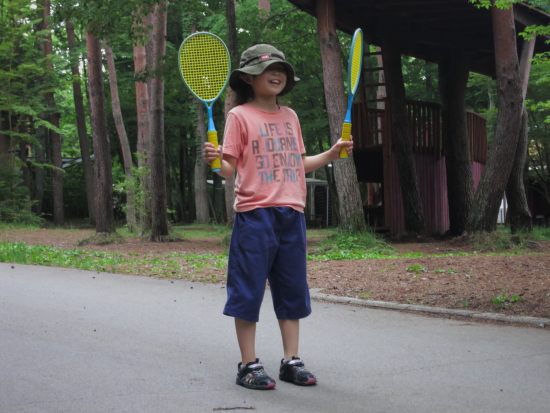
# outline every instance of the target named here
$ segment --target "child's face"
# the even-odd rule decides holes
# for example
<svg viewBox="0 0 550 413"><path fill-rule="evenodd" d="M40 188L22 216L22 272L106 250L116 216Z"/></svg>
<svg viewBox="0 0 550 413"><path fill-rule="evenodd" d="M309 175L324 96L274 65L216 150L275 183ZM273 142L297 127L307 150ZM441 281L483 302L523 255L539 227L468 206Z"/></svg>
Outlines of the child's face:
<svg viewBox="0 0 550 413"><path fill-rule="evenodd" d="M262 95L276 96L282 92L286 85L287 79L286 71L284 65L279 63L274 63L266 68L261 75L251 76L244 80L251 85L254 91L255 96Z"/></svg>

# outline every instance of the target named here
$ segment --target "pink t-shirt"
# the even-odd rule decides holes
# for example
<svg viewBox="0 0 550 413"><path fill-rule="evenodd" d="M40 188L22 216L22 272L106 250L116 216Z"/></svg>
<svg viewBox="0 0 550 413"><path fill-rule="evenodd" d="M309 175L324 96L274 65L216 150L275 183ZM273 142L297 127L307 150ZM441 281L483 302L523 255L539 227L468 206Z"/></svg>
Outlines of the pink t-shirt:
<svg viewBox="0 0 550 413"><path fill-rule="evenodd" d="M300 212L304 211L306 199L305 171L301 157L305 152L300 126L296 113L288 107L280 107L279 111L272 113L259 110L247 104L235 107L228 114L224 133L223 152L237 158L237 176L235 184L235 211L244 212L257 208L288 206Z"/></svg>

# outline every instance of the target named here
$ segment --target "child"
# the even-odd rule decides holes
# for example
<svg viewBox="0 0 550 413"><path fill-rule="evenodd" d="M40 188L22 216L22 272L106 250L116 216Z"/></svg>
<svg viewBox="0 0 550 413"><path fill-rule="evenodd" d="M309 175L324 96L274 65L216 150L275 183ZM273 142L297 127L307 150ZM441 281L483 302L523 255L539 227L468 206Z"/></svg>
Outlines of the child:
<svg viewBox="0 0 550 413"><path fill-rule="evenodd" d="M241 358L235 383L251 389L274 389L277 383L266 374L255 353L255 340L256 328L267 279L269 283L282 338L284 354L280 367L279 379L303 386L316 384L317 380L305 367L298 355L299 333L299 319L307 317L311 311L306 269L306 237L304 211L306 196L305 174L339 158L340 147L346 147L350 153L353 143L340 141L327 151L316 156L306 156L298 119L294 111L278 104L277 98L291 91L299 79L295 77L293 68L285 59L284 54L268 44L258 44L242 52L240 67L231 73L229 84L236 94L236 106L227 115L223 146L216 150L212 144L205 142L204 159L208 163L220 156L222 165L218 174L223 177L231 176L237 167L235 208L236 212L229 253L227 288L228 297L223 313L234 318Z"/></svg>

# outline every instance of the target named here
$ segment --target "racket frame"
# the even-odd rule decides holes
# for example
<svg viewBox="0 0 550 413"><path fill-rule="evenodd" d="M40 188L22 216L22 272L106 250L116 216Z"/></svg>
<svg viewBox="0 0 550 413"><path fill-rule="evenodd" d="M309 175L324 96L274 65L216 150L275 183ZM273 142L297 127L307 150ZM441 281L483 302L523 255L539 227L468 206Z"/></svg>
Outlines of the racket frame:
<svg viewBox="0 0 550 413"><path fill-rule="evenodd" d="M362 29L358 28L354 34L350 48L350 54L348 60L348 74L347 78L348 98L348 102L347 109L342 129L342 140L349 141L351 132L352 122L352 106L355 94L358 87L361 74L363 60L364 46ZM360 54L358 73L356 81L352 82L353 59L355 55L356 42L360 42L360 50L356 53ZM340 159L347 159L348 156L346 148L342 148L340 152Z"/></svg>
<svg viewBox="0 0 550 413"><path fill-rule="evenodd" d="M227 47L221 38L220 38L214 34L207 32L196 32L187 37L182 43L179 49L178 55L179 59L178 62L180 75L185 84L194 96L198 99L203 102L207 109L208 123L208 127L207 131L208 141L213 144L217 149L218 145L217 132L213 120L212 108L214 103L218 99L225 89L229 80L231 66L230 57ZM220 89L219 93L213 99L204 99L198 96L189 85L183 74L181 62L181 58L184 46L189 40L199 35L207 35L216 38L220 43L224 47L227 59L227 74L224 85ZM221 170L221 163L219 158L210 163L212 172L217 172Z"/></svg>

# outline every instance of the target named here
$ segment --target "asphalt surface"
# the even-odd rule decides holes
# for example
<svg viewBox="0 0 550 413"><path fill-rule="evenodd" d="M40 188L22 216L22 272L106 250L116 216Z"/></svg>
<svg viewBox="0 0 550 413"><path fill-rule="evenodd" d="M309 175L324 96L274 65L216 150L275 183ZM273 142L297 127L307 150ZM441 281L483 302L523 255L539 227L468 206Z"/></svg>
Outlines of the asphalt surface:
<svg viewBox="0 0 550 413"><path fill-rule="evenodd" d="M313 303L313 314L301 323L301 355L307 366L320 379L317 386L304 388L278 381L276 390L256 391L237 386L234 381L239 356L232 319L221 314L226 292L222 286L54 268L0 263L0 413L97 412L175 412L250 411L275 413L290 412L365 412L374 413L451 412L550 413L550 329L490 325L423 316L409 313L318 302ZM277 380L282 350L281 340L268 293L265 299L257 334L257 351L268 373Z"/></svg>

